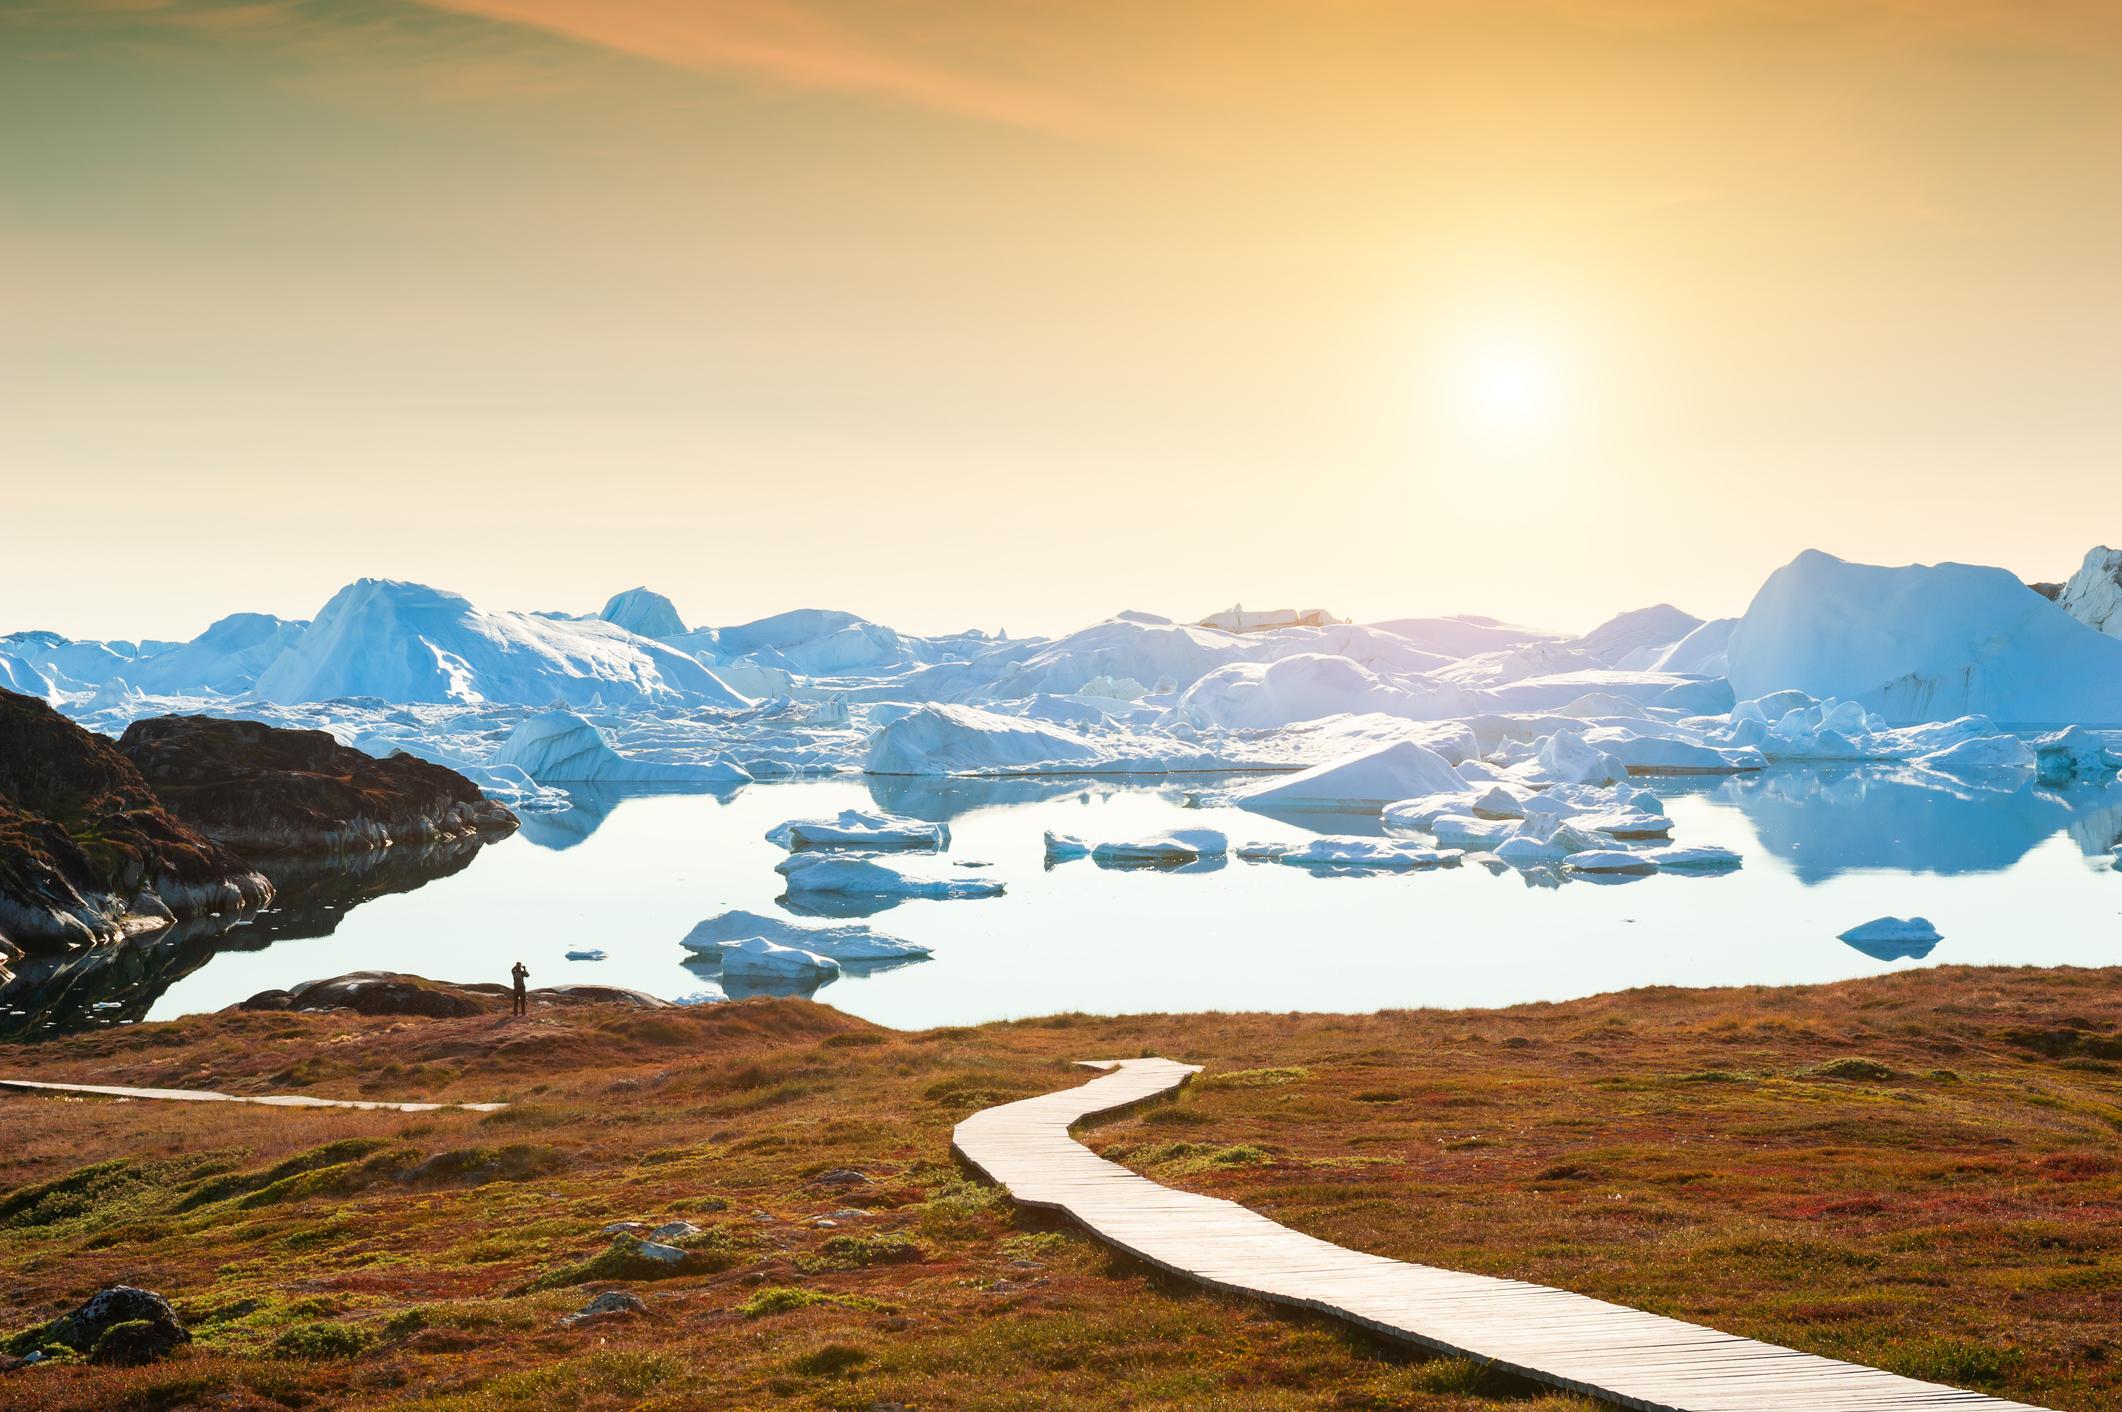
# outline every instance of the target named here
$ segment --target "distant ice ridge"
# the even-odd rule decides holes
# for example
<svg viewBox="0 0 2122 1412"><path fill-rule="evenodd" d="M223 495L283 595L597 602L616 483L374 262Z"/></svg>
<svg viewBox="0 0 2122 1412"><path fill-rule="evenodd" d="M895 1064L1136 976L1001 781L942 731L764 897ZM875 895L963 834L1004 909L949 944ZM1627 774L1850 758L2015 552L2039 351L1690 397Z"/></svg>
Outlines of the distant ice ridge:
<svg viewBox="0 0 2122 1412"><path fill-rule="evenodd" d="M417 584L365 578L339 591L302 635L257 678L255 693L267 701L287 703L366 695L392 701L587 705L622 702L639 705L696 702L736 708L750 704L691 656L600 619L569 619L477 608L460 595Z"/></svg>

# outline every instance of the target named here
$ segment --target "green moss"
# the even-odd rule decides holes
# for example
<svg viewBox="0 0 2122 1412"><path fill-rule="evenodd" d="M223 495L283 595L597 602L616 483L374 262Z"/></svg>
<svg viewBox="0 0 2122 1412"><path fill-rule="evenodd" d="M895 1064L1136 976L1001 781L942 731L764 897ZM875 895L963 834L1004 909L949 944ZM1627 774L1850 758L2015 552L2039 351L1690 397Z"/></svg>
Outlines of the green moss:
<svg viewBox="0 0 2122 1412"><path fill-rule="evenodd" d="M328 1360L354 1357L367 1349L373 1341L371 1335L363 1330L343 1324L324 1322L313 1322L293 1326L282 1332L272 1343L272 1351L276 1356L306 1360Z"/></svg>

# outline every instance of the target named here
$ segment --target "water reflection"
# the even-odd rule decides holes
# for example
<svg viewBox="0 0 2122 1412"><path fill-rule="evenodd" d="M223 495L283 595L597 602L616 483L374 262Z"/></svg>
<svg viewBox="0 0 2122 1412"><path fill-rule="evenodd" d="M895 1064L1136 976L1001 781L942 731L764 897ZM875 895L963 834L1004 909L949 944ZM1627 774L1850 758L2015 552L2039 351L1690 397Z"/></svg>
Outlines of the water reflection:
<svg viewBox="0 0 2122 1412"><path fill-rule="evenodd" d="M560 813L526 812L520 815L519 836L536 847L556 851L570 850L588 841L621 805L632 799L659 796L704 796L726 806L746 787L741 782L692 785L581 785L567 790L574 807Z"/></svg>
<svg viewBox="0 0 2122 1412"><path fill-rule="evenodd" d="M2058 790L2036 784L2028 771L1969 779L1899 766L1866 766L1835 769L1786 768L1727 778L1704 792L1714 802L1734 805L1745 815L1762 849L1784 861L1803 883L1818 883L1858 869L1944 875L2001 871L2012 867L2049 836L2066 831L2086 856L2105 855L2122 834L2122 784Z"/></svg>
<svg viewBox="0 0 2122 1412"><path fill-rule="evenodd" d="M466 869L482 847L482 839L444 840L424 849L399 847L352 855L270 860L261 865L276 886L274 905L246 917L198 917L120 945L98 947L64 956L29 958L16 967L17 978L0 1001L0 1039L41 1038L97 1026L139 1021L171 986L227 951L260 951L280 941L332 936L350 910L374 898L413 890Z"/></svg>

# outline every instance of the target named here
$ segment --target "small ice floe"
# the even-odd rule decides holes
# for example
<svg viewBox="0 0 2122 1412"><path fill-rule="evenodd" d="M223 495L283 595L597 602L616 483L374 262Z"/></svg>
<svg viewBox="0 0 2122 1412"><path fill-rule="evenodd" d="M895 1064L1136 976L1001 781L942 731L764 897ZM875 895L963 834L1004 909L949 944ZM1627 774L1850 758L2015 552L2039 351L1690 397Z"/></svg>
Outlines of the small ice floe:
<svg viewBox="0 0 2122 1412"><path fill-rule="evenodd" d="M1092 843L1076 837L1048 831L1044 836L1046 862L1053 863L1087 856L1102 866L1120 868L1155 868L1174 869L1225 858L1229 850L1228 838L1221 832L1213 829L1178 829L1131 839L1109 840Z"/></svg>
<svg viewBox="0 0 2122 1412"><path fill-rule="evenodd" d="M1601 849L1572 854L1563 860L1563 866L1570 871L1591 874L1649 874L1659 871L1659 863L1647 853Z"/></svg>
<svg viewBox="0 0 2122 1412"><path fill-rule="evenodd" d="M1668 816L1633 807L1623 807L1589 812L1573 816L1570 821L1576 828L1622 841L1646 841L1663 840L1669 837L1672 823Z"/></svg>
<svg viewBox="0 0 2122 1412"><path fill-rule="evenodd" d="M772 981L821 982L840 974L840 964L829 957L755 936L727 943L721 950L722 972L725 978L748 978Z"/></svg>
<svg viewBox="0 0 2122 1412"><path fill-rule="evenodd" d="M1005 891L1003 882L989 878L919 876L872 859L817 852L794 853L776 867L792 896L821 895L931 899L977 898L999 896Z"/></svg>
<svg viewBox="0 0 2122 1412"><path fill-rule="evenodd" d="M596 962L607 959L607 953L602 949L594 948L571 949L564 953L566 959L572 961Z"/></svg>
<svg viewBox="0 0 2122 1412"><path fill-rule="evenodd" d="M2107 747L2104 741L2078 725L2037 737L2029 743L2036 755L2039 783L2053 787L2079 783L2099 783L2111 780L2122 763L2122 756Z"/></svg>
<svg viewBox="0 0 2122 1412"><path fill-rule="evenodd" d="M1071 860L1088 856L1091 849L1089 842L1076 836L1057 833L1048 829L1044 834L1045 859L1048 863Z"/></svg>
<svg viewBox="0 0 2122 1412"><path fill-rule="evenodd" d="M1398 839L1358 836L1319 836L1298 844L1248 844L1239 850L1239 857L1310 868L1329 869L1338 868L1405 871L1456 866L1463 856L1461 850L1429 847Z"/></svg>
<svg viewBox="0 0 2122 1412"><path fill-rule="evenodd" d="M950 836L947 826L893 814L848 809L831 818L815 818L784 821L766 833L766 840L791 851L844 849L885 851L890 850L941 851L949 846Z"/></svg>
<svg viewBox="0 0 2122 1412"><path fill-rule="evenodd" d="M1838 934L1838 939L1868 955L1885 960L1924 957L1942 940L1942 935L1928 919L1920 916L1901 918L1886 916L1857 926Z"/></svg>
<svg viewBox="0 0 2122 1412"><path fill-rule="evenodd" d="M885 934L863 923L817 923L741 910L731 910L701 921L681 940L681 946L705 958L719 958L727 945L749 938L760 938L843 962L879 964L924 959L932 953L929 947Z"/></svg>
<svg viewBox="0 0 2122 1412"><path fill-rule="evenodd" d="M1693 872L1727 871L1742 866L1742 857L1734 851L1720 846L1708 845L1676 846L1645 850L1642 855L1656 863L1660 871Z"/></svg>
<svg viewBox="0 0 2122 1412"><path fill-rule="evenodd" d="M1435 817L1427 827L1442 847L1472 851L1488 851L1511 837L1519 828L1518 822L1510 819L1483 819L1470 814L1449 813Z"/></svg>

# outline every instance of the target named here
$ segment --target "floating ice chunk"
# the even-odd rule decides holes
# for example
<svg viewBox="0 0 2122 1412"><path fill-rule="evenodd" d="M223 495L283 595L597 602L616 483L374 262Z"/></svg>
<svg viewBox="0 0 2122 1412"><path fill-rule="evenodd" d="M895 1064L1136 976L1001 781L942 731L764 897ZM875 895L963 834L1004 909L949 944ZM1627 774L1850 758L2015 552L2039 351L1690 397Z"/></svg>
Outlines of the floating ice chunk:
<svg viewBox="0 0 2122 1412"><path fill-rule="evenodd" d="M1936 770L1951 772L2034 769L2037 765L2037 756L2034 750L2016 736L2000 734L1967 739L1947 748L1917 757L1918 763Z"/></svg>
<svg viewBox="0 0 2122 1412"><path fill-rule="evenodd" d="M570 950L564 953L565 959L572 961L601 961L607 959L607 954L603 949L593 948Z"/></svg>
<svg viewBox="0 0 2122 1412"><path fill-rule="evenodd" d="M1485 819L1468 814L1447 813L1432 820L1427 827L1441 846L1472 851L1488 850L1516 833L1519 825L1513 820Z"/></svg>
<svg viewBox="0 0 2122 1412"><path fill-rule="evenodd" d="M1468 809L1477 818L1499 820L1512 820L1525 818L1524 795L1497 784L1476 797Z"/></svg>
<svg viewBox="0 0 2122 1412"><path fill-rule="evenodd" d="M931 955L930 947L891 936L860 923L828 924L733 909L701 921L680 941L683 947L703 956L718 956L729 944L755 937L848 963L877 963L921 959Z"/></svg>
<svg viewBox="0 0 2122 1412"><path fill-rule="evenodd" d="M1654 861L1661 871L1692 871L1697 872L1724 871L1740 867L1743 859L1734 850L1712 845L1676 846L1646 850L1642 855Z"/></svg>
<svg viewBox="0 0 2122 1412"><path fill-rule="evenodd" d="M1247 845L1240 856L1311 868L1352 868L1401 871L1455 866L1463 856L1459 850L1427 847L1401 840L1359 836L1318 836L1296 845Z"/></svg>
<svg viewBox="0 0 2122 1412"><path fill-rule="evenodd" d="M1846 941L1899 942L1904 943L1942 940L1942 936L1928 919L1920 916L1901 918L1886 916L1857 926L1837 935L1839 939Z"/></svg>
<svg viewBox="0 0 2122 1412"><path fill-rule="evenodd" d="M1284 841L1248 841L1233 847L1232 853L1242 860L1253 862L1270 862L1277 861L1298 846ZM2118 850L2117 866L2122 868L2122 850Z"/></svg>
<svg viewBox="0 0 2122 1412"><path fill-rule="evenodd" d="M1627 767L1612 755L1588 743L1586 737L1573 729L1551 733L1537 751L1534 761L1536 775L1549 781L1598 785L1608 784L1626 777Z"/></svg>
<svg viewBox="0 0 2122 1412"><path fill-rule="evenodd" d="M1423 795L1466 792L1466 783L1441 756L1414 741L1398 741L1274 780L1255 784L1233 792L1232 802L1248 808L1275 811L1314 811L1380 814L1389 804Z"/></svg>
<svg viewBox="0 0 2122 1412"><path fill-rule="evenodd" d="M766 833L767 840L791 851L842 849L939 851L949 846L950 838L947 826L894 814L848 809L831 818L812 818L785 821Z"/></svg>
<svg viewBox="0 0 2122 1412"><path fill-rule="evenodd" d="M2030 744L2036 756L2040 783L2052 786L2106 781L2122 763L2122 756L2109 749L2101 739L2080 727L2073 727L2036 737Z"/></svg>
<svg viewBox="0 0 2122 1412"><path fill-rule="evenodd" d="M1604 728L1586 733L1586 743L1620 761L1629 775L1719 775L1754 771L1764 768L1767 760L1756 750L1744 749L1721 750L1691 741L1665 736L1643 735L1622 729Z"/></svg>
<svg viewBox="0 0 2122 1412"><path fill-rule="evenodd" d="M1659 871L1659 863L1648 854L1617 850L1593 850L1570 855L1562 861L1564 867L1574 872L1613 874L1649 874Z"/></svg>
<svg viewBox="0 0 2122 1412"><path fill-rule="evenodd" d="M790 895L818 894L863 897L895 897L940 899L993 897L1003 894L1004 883L984 877L919 876L872 859L829 853L794 853L775 868L785 879Z"/></svg>
<svg viewBox="0 0 2122 1412"><path fill-rule="evenodd" d="M1838 939L1869 955L1886 960L1923 957L1942 939L1942 935L1928 919L1918 916L1904 919L1889 916L1875 919L1838 934Z"/></svg>
<svg viewBox="0 0 2122 1412"><path fill-rule="evenodd" d="M1088 856L1092 846L1083 839L1049 830L1044 833L1045 859L1050 862L1069 860Z"/></svg>
<svg viewBox="0 0 2122 1412"><path fill-rule="evenodd" d="M1091 847L1090 855L1094 862L1106 864L1156 866L1178 866L1224 856L1228 850L1228 839L1221 832L1210 829L1181 829L1137 839L1099 842Z"/></svg>
<svg viewBox="0 0 2122 1412"><path fill-rule="evenodd" d="M1527 820L1514 834L1492 847L1490 851L1501 861L1519 868L1556 866L1573 855L1602 850L1611 841L1586 832L1571 823L1552 819Z"/></svg>
<svg viewBox="0 0 2122 1412"><path fill-rule="evenodd" d="M739 977L769 980L820 981L839 975L841 967L833 958L756 936L731 941L719 948L723 977Z"/></svg>
<svg viewBox="0 0 2122 1412"><path fill-rule="evenodd" d="M574 712L558 709L535 714L519 724L487 763L491 766L515 766L540 783L746 783L754 777L741 767L727 761L700 764L647 761L625 757L615 750L594 724Z"/></svg>
<svg viewBox="0 0 2122 1412"><path fill-rule="evenodd" d="M1586 812L1572 817L1571 822L1577 829L1624 841L1662 840L1669 836L1673 824L1668 816L1633 808L1619 808Z"/></svg>
<svg viewBox="0 0 2122 1412"><path fill-rule="evenodd" d="M1031 773L1093 768L1109 760L1108 752L1095 742L1065 728L966 706L929 703L915 708L876 731L871 738L865 767L869 773L884 775L940 775Z"/></svg>

